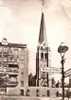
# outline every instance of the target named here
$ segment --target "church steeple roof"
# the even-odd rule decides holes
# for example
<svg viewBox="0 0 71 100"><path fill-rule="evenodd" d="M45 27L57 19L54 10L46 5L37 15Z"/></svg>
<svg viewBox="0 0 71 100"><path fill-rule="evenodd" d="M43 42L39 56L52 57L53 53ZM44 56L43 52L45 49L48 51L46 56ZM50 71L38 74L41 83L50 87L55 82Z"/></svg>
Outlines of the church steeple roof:
<svg viewBox="0 0 71 100"><path fill-rule="evenodd" d="M39 44L43 44L42 43L47 41L46 33L45 26L44 15L43 11L41 17L40 29L39 36L39 41L38 39Z"/></svg>

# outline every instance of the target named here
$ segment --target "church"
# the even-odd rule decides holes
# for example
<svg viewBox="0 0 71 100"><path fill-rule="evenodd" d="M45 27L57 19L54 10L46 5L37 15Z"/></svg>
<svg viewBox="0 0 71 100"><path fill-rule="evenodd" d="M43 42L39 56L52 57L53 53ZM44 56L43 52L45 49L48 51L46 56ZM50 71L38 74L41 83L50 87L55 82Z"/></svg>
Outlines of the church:
<svg viewBox="0 0 71 100"><path fill-rule="evenodd" d="M36 81L36 85L38 86L45 87L49 86L49 73L44 70L47 70L48 67L50 67L50 60L49 62L50 58L49 60L50 52L50 48L48 46L46 33L45 24L44 17L44 13L42 12L41 18L40 29L38 43L36 57L36 77L37 77Z"/></svg>

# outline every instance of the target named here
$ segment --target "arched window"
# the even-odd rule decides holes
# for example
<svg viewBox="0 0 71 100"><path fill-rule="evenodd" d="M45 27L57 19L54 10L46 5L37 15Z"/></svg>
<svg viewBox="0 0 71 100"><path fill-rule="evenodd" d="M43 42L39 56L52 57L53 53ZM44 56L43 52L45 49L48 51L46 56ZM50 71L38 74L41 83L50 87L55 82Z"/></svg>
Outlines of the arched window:
<svg viewBox="0 0 71 100"><path fill-rule="evenodd" d="M48 59L48 53L45 53L45 59Z"/></svg>
<svg viewBox="0 0 71 100"><path fill-rule="evenodd" d="M47 61L47 67L48 65L48 53L45 53L45 58Z"/></svg>
<svg viewBox="0 0 71 100"><path fill-rule="evenodd" d="M43 59L43 53L41 53L41 59Z"/></svg>

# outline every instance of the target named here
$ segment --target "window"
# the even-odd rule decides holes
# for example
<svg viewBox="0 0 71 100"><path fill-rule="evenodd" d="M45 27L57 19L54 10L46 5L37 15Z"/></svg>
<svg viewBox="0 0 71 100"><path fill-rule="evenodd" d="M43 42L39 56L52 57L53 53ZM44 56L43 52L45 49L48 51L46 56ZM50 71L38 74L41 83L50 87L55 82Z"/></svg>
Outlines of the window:
<svg viewBox="0 0 71 100"><path fill-rule="evenodd" d="M24 84L24 81L21 81L21 85L23 88Z"/></svg>
<svg viewBox="0 0 71 100"><path fill-rule="evenodd" d="M11 82L17 82L17 78L12 76L11 76L9 80Z"/></svg>
<svg viewBox="0 0 71 100"><path fill-rule="evenodd" d="M48 59L48 53L45 53L45 59Z"/></svg>
<svg viewBox="0 0 71 100"><path fill-rule="evenodd" d="M56 97L59 97L59 92L57 91L56 93Z"/></svg>
<svg viewBox="0 0 71 100"><path fill-rule="evenodd" d="M49 86L49 81L48 72L47 75L47 86Z"/></svg>
<svg viewBox="0 0 71 100"><path fill-rule="evenodd" d="M41 60L43 57L43 53L41 53Z"/></svg>
<svg viewBox="0 0 71 100"><path fill-rule="evenodd" d="M24 90L22 89L20 91L22 96L23 94L24 96Z"/></svg>
<svg viewBox="0 0 71 100"><path fill-rule="evenodd" d="M47 61L47 67L48 65L48 53L45 53L45 58Z"/></svg>
<svg viewBox="0 0 71 100"><path fill-rule="evenodd" d="M44 72L41 73L41 78L44 79L46 78L46 73Z"/></svg>
<svg viewBox="0 0 71 100"><path fill-rule="evenodd" d="M37 89L36 92L36 96L39 96L39 89Z"/></svg>
<svg viewBox="0 0 71 100"><path fill-rule="evenodd" d="M30 91L31 90L27 89L26 94L26 96L30 96Z"/></svg>
<svg viewBox="0 0 71 100"><path fill-rule="evenodd" d="M51 91L47 90L47 96L50 96L50 92Z"/></svg>

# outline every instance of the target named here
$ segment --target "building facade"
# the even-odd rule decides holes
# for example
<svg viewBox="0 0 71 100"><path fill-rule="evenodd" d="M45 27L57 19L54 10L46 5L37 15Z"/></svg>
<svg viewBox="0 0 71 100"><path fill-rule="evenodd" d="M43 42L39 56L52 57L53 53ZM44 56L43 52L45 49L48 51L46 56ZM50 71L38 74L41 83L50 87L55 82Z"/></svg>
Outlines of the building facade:
<svg viewBox="0 0 71 100"><path fill-rule="evenodd" d="M28 85L28 52L27 45L25 44L12 43L8 43L7 39L5 37L2 41L1 43L0 41L0 93L5 92L7 94L17 95L21 93L22 95L24 91L24 86L26 90L27 87Z"/></svg>
<svg viewBox="0 0 71 100"><path fill-rule="evenodd" d="M46 71L49 66L50 68L50 64L49 61L50 63L49 58L50 54L49 56L50 52L50 48L48 46L47 42L47 38L45 30L45 23L44 18L44 14L42 11L41 19L40 30L38 43L36 57L36 75L37 77L36 82L37 86L45 87L49 86L49 73L47 72Z"/></svg>

